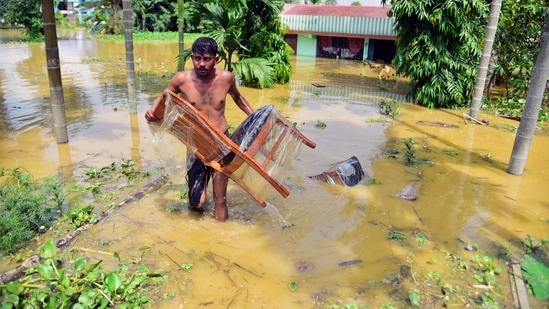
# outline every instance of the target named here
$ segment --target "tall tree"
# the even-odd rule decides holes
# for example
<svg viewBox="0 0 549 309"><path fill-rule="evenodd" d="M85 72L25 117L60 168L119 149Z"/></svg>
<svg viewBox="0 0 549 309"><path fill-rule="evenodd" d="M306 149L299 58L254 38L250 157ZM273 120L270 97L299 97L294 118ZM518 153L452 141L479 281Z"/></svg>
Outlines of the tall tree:
<svg viewBox="0 0 549 309"><path fill-rule="evenodd" d="M219 53L221 60L224 62L226 70L233 71L234 58L239 56L238 51L246 48L244 44L242 34L244 28L250 27L255 30L254 25L247 25L245 18L247 14L253 14L249 11L247 0L206 0L194 2L190 7L191 11L190 17L196 23L200 23L204 34L214 39L220 47ZM271 86L274 82L272 64L267 59L261 58L246 58L248 59L239 60L236 66L239 71L234 73L246 81L253 82L261 88Z"/></svg>
<svg viewBox="0 0 549 309"><path fill-rule="evenodd" d="M420 104L433 108L438 107L446 107L450 108L469 105L473 89L481 51L480 44L483 38L488 8L485 2L481 0L392 0L389 15L395 18L395 24L394 29L397 34L396 46L397 55L394 61L398 73L404 73L410 78L413 88L411 93ZM389 0L382 0L383 5L387 4Z"/></svg>
<svg viewBox="0 0 549 309"><path fill-rule="evenodd" d="M546 21L543 34L541 36L541 42L534 69L528 93L524 110L516 136L508 168L508 172L515 175L521 175L524 169L534 134L539 112L548 81L549 73L549 14L547 14Z"/></svg>
<svg viewBox="0 0 549 309"><path fill-rule="evenodd" d="M490 13L486 30L484 44L479 69L474 90L474 94L469 115L473 118L477 119L479 110L481 106L483 96L486 82L486 77L488 73L488 67L490 62L494 40L501 10L502 0L493 0L491 4Z"/></svg>
<svg viewBox="0 0 549 309"><path fill-rule="evenodd" d="M129 102L129 109L131 115L137 113L136 92L136 79L134 58L133 37L133 16L131 0L123 0L123 6L124 32L125 40L126 68L127 82L127 87Z"/></svg>
<svg viewBox="0 0 549 309"><path fill-rule="evenodd" d="M246 0L207 0L205 1L198 1L193 4L192 8L193 18L201 21L204 25L204 34L214 38L221 48L220 56L225 63L225 69L232 71L233 56L241 45L240 35L241 29L245 27L244 20L244 15L247 9L246 4Z"/></svg>
<svg viewBox="0 0 549 309"><path fill-rule="evenodd" d="M54 13L53 0L42 0L43 21L44 25L45 37L47 67L49 80L52 110L54 121L54 129L56 136L57 143L64 143L68 142L68 137L66 121L63 88L62 84L57 36Z"/></svg>

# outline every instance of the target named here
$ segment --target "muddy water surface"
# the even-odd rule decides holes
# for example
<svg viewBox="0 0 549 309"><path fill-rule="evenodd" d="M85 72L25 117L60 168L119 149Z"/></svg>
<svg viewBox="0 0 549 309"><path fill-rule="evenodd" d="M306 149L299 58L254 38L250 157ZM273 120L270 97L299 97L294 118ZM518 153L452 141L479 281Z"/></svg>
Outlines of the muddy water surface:
<svg viewBox="0 0 549 309"><path fill-rule="evenodd" d="M537 239L548 238L549 205L545 194L549 183L549 160L544 152L549 146L549 137L544 128L535 137L524 174L520 177L507 174L506 169L512 147L516 122L486 114L481 114L491 125L483 126L463 122L462 111L429 110L401 101L406 90L401 83L387 84L388 91L378 91L375 69L364 68L355 62L330 59L293 58L295 75L289 84L262 90L242 87L241 91L255 108L272 103L306 135L317 143L316 149L303 149L288 174L286 184L292 194L286 199L276 196L267 199L274 206L268 211L256 205L253 199L233 183L229 185L230 220L222 224L213 220L210 213L200 216L189 212L180 198L181 179L176 179L138 201L127 205L75 239L71 247L84 256L104 260L107 267L117 265L112 253L118 251L124 261L140 260L153 269L164 269L168 275L165 286L157 289L158 308L311 308L355 302L377 308L395 299L406 299L408 290L416 286L393 280L403 265L412 265L419 285L427 274L443 270L447 281L469 284L471 274L454 272L444 264L444 252L450 252L464 259L480 253L495 256L498 248L505 247L514 255L520 252L520 240L529 235ZM135 43L138 75L138 115L129 115L125 89L124 43L87 39L85 34L72 34L70 40L60 40L59 45L70 143L57 145L53 136L44 48L42 44L7 44L0 47L0 136L0 161L3 167L24 167L36 177L58 174L68 176L82 174L85 167L99 167L125 159L132 159L140 169L153 171L152 180L161 175L159 159L152 147L151 134L143 114L167 83L175 65L176 45L164 43ZM353 155L357 157L368 177L358 186L348 188L331 185L308 178ZM377 105L382 100L398 100L401 114L397 119L382 118ZM417 201L396 198L397 193L413 181L420 183ZM234 127L244 119L244 114L229 101L227 116ZM414 166L405 166L406 141L416 157L424 160ZM507 279L501 279L504 298L509 302ZM406 238L400 241L388 239L397 231ZM466 244L479 248L479 253L463 250ZM294 226L283 230L280 222L290 222ZM181 264L193 264L189 270L182 270ZM327 125L324 129L316 128L319 123ZM293 292L289 287L293 282L297 288ZM440 126L440 122L457 127ZM418 241L421 234L427 241Z"/></svg>

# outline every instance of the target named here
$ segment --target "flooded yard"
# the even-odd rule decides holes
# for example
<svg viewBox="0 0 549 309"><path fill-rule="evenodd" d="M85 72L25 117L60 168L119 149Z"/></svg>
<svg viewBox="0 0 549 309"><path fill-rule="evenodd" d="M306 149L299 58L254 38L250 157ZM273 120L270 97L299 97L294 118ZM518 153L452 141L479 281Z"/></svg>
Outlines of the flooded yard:
<svg viewBox="0 0 549 309"><path fill-rule="evenodd" d="M180 197L185 179L172 179L141 199L125 205L76 238L67 249L79 256L104 260L105 267L117 266L116 251L123 261L140 263L166 272L167 279L151 289L158 308L329 308L354 303L374 308L404 308L411 290L421 291L425 307L465 307L472 300L439 296L445 283L480 296L483 292L472 279L472 270L456 266L455 260L470 261L476 256L494 256L502 268L497 287L503 307L513 307L506 262L519 259L524 249L522 242L528 235L535 240L549 239L549 203L546 195L549 182L549 136L547 126L541 125L534 139L524 174L516 177L506 172L518 122L487 113L478 116L490 124L485 126L465 122L461 110L430 110L404 101L407 88L403 81L379 84L376 70L348 60L293 57L294 74L290 83L267 89L239 88L254 108L273 103L299 130L318 145L314 150L304 146L284 181L291 193L287 199L274 195L267 199L275 208L266 211L234 183L229 183L228 199L230 220L221 224L212 218L211 186L207 213L202 216L189 211ZM84 173L84 169L132 159L137 169L151 171L150 182L164 173L152 143L152 135L143 115L167 84L176 65L177 43L155 42L135 42L136 70L138 74L138 115L130 115L127 103L124 43L91 39L83 33L59 41L69 138L68 144L57 144L54 136L44 44L6 43L0 47L0 163L5 168L23 167L35 177L60 175L69 179ZM344 187L309 178L354 155L358 158L367 177L358 186ZM229 98L227 109L228 122L235 128L245 116ZM381 101L393 102L399 113L394 119L380 114ZM418 197L412 201L396 195L412 183ZM183 159L178 144L168 150L175 163ZM1 271L14 267L13 262L3 257ZM549 306L530 297L533 307ZM290 222L292 227L282 228L281 221Z"/></svg>

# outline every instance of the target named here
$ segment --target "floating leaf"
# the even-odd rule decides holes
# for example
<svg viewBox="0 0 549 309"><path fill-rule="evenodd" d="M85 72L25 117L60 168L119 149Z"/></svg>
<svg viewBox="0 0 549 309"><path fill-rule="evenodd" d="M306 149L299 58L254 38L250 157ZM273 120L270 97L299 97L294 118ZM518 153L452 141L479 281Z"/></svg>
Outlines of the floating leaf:
<svg viewBox="0 0 549 309"><path fill-rule="evenodd" d="M56 246L52 239L48 239L40 248L40 253L41 257L46 259L54 257L56 254Z"/></svg>
<svg viewBox="0 0 549 309"><path fill-rule="evenodd" d="M85 269L86 264L86 260L84 258L80 257L76 259L75 264L75 268L77 271L81 271Z"/></svg>
<svg viewBox="0 0 549 309"><path fill-rule="evenodd" d="M23 288L22 284L16 281L11 281L13 282L9 282L6 286L6 289L9 293L19 295L22 291L23 293Z"/></svg>
<svg viewBox="0 0 549 309"><path fill-rule="evenodd" d="M122 281L119 275L115 273L112 273L108 274L105 280L105 282L110 292L115 293L116 293L117 289L122 285Z"/></svg>
<svg viewBox="0 0 549 309"><path fill-rule="evenodd" d="M541 261L536 259L529 255L524 255L521 261L521 268L529 286L531 287L536 298L543 299L549 299L549 266Z"/></svg>
<svg viewBox="0 0 549 309"><path fill-rule="evenodd" d="M419 293L415 290L410 290L408 294L408 297L410 302L412 306L421 307L420 301L420 297Z"/></svg>
<svg viewBox="0 0 549 309"><path fill-rule="evenodd" d="M298 284L294 281L290 283L289 284L289 288L291 291L295 291L297 288Z"/></svg>
<svg viewBox="0 0 549 309"><path fill-rule="evenodd" d="M54 272L53 268L51 266L42 264L38 264L36 268L39 273L43 278L43 279L48 280L51 278Z"/></svg>

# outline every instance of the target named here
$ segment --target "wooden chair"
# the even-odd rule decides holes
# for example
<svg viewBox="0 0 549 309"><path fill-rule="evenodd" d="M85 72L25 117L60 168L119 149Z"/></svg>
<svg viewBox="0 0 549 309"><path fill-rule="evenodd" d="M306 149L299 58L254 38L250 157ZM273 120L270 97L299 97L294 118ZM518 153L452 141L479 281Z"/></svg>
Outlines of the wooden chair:
<svg viewBox="0 0 549 309"><path fill-rule="evenodd" d="M284 197L288 197L289 191L281 184L281 178L291 162L297 155L302 143L314 149L317 145L306 137L300 132L271 105L261 107L248 116L234 132L230 138L218 129L200 112L189 103L171 91L166 90L163 94L164 102L155 112L155 116L163 121L161 127L177 137L200 160L217 171L224 173L252 196L263 208L267 205L264 197L268 188L273 188Z"/></svg>

